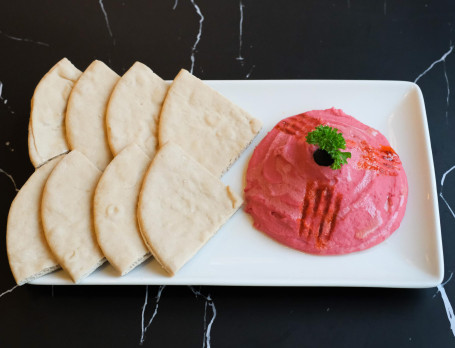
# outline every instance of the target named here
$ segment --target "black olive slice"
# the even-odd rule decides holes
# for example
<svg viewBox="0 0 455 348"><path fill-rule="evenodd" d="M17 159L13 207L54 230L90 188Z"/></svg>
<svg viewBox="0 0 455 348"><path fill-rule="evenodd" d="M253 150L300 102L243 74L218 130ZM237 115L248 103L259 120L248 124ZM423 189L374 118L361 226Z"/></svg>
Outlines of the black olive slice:
<svg viewBox="0 0 455 348"><path fill-rule="evenodd" d="M330 155L326 150L318 149L313 153L313 157L316 163L321 166L329 166L333 164L334 162L333 158Z"/></svg>

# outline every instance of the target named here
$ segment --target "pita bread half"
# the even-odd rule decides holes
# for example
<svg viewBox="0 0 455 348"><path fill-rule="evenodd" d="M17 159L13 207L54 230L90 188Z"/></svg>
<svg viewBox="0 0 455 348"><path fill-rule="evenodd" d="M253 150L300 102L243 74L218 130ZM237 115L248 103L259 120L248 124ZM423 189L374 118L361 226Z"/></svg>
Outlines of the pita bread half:
<svg viewBox="0 0 455 348"><path fill-rule="evenodd" d="M78 150L88 158L102 171L112 159L112 155L108 145L105 123L105 114L110 95L115 85L120 77L102 62L95 60L84 72L75 85L69 98L66 116L66 132L69 146L71 150Z"/></svg>
<svg viewBox="0 0 455 348"><path fill-rule="evenodd" d="M14 277L18 285L22 285L44 275L60 268L59 264L50 249L45 238L42 226L40 213L41 199L44 186L49 175L63 156L59 156L46 163L37 169L22 187L12 203L9 212L8 217L6 237L8 260Z"/></svg>
<svg viewBox="0 0 455 348"><path fill-rule="evenodd" d="M168 89L168 84L158 76L149 68L140 62L136 62L121 78L115 87L110 98L106 114L106 118L107 132L110 149L115 156L128 145L134 142L152 159L155 154L158 143L158 121L162 105Z"/></svg>
<svg viewBox="0 0 455 348"><path fill-rule="evenodd" d="M96 235L98 243L109 262L122 276L151 256L143 241L139 229L137 219L137 203L143 177L150 163L150 158L135 144L131 144L119 153L106 168L97 185L94 198L94 222Z"/></svg>
<svg viewBox="0 0 455 348"><path fill-rule="evenodd" d="M217 231L234 213L242 203L242 199L234 193L204 167L193 159L175 144L167 143L157 153L144 178L138 204L138 220L143 238L153 255L167 272L173 275L202 248Z"/></svg>
<svg viewBox="0 0 455 348"><path fill-rule="evenodd" d="M50 175L44 188L41 207L41 214L45 236L50 247L63 269L67 271L75 283L79 282L102 264L105 260L103 255L96 241L93 225L92 202L94 192L101 173L92 162L79 152L74 149L59 162Z"/></svg>
<svg viewBox="0 0 455 348"><path fill-rule="evenodd" d="M169 141L177 144L216 176L220 176L230 167L258 133L261 127L261 122L233 103L187 71L182 69L176 77L170 87L162 108L159 127L159 141L161 146Z"/></svg>
<svg viewBox="0 0 455 348"><path fill-rule="evenodd" d="M69 150L66 139L65 128L65 116L68 98L75 83L79 78L82 73L66 58L62 58L57 64L53 66L45 76L41 79L36 88L31 103L31 111L29 125L28 143L30 159L35 168L39 166L48 160Z"/></svg>

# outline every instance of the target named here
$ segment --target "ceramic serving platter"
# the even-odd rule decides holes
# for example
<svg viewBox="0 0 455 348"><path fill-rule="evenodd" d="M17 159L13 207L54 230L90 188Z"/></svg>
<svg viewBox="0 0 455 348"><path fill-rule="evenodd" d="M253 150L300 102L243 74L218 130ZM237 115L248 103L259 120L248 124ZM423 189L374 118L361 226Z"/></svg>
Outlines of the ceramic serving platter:
<svg viewBox="0 0 455 348"><path fill-rule="evenodd" d="M80 284L105 285L132 285L137 284L184 285L281 286L341 286L418 288L435 286L441 282L444 271L437 196L433 162L425 108L421 91L415 83L396 81L339 81L283 80L275 81L260 80L256 81L205 81L211 86L264 122L263 129L251 145L228 172L221 179L238 193L243 193L245 169L256 145L275 124L283 118L314 109L339 108L384 134L400 157L408 177L409 191L407 209L400 228L384 242L365 251L339 256L314 256L291 249L276 242L253 227L251 218L241 208L194 257L173 277L169 277L154 260L150 260L123 277L119 277L112 267L106 264L85 279ZM31 284L73 284L65 271L58 271L35 280Z"/></svg>

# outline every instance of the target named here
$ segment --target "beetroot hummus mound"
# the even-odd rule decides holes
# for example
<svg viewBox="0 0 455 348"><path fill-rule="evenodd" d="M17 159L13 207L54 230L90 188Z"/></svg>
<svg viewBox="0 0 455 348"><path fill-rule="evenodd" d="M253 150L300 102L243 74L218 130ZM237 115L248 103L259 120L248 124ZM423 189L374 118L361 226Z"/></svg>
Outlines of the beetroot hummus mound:
<svg viewBox="0 0 455 348"><path fill-rule="evenodd" d="M312 254L331 255L351 253L369 248L383 241L398 228L405 212L408 192L407 178L399 158L386 139L381 133L346 114L341 110L332 108L327 110L315 110L284 119L273 128L255 149L247 169L245 193L246 211L254 218L254 226L276 240L290 247ZM307 134L315 129L318 125L326 125L338 129L346 141L346 151L351 152L351 158L339 170L333 170L328 166L321 166L316 163L312 155L319 147L307 143L305 138Z"/></svg>

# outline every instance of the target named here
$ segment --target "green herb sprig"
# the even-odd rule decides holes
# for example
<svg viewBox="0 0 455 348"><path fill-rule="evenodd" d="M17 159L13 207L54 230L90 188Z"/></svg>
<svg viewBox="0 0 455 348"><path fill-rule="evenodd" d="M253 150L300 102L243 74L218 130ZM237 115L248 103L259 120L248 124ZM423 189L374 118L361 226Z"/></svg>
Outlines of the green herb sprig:
<svg viewBox="0 0 455 348"><path fill-rule="evenodd" d="M306 137L307 143L317 145L321 150L325 150L332 158L334 161L331 166L332 170L340 169L342 164L347 164L347 159L352 157L350 152L342 152L338 149L346 149L346 143L342 133L338 133L338 130L339 129L324 125L318 125L314 131L308 133Z"/></svg>

